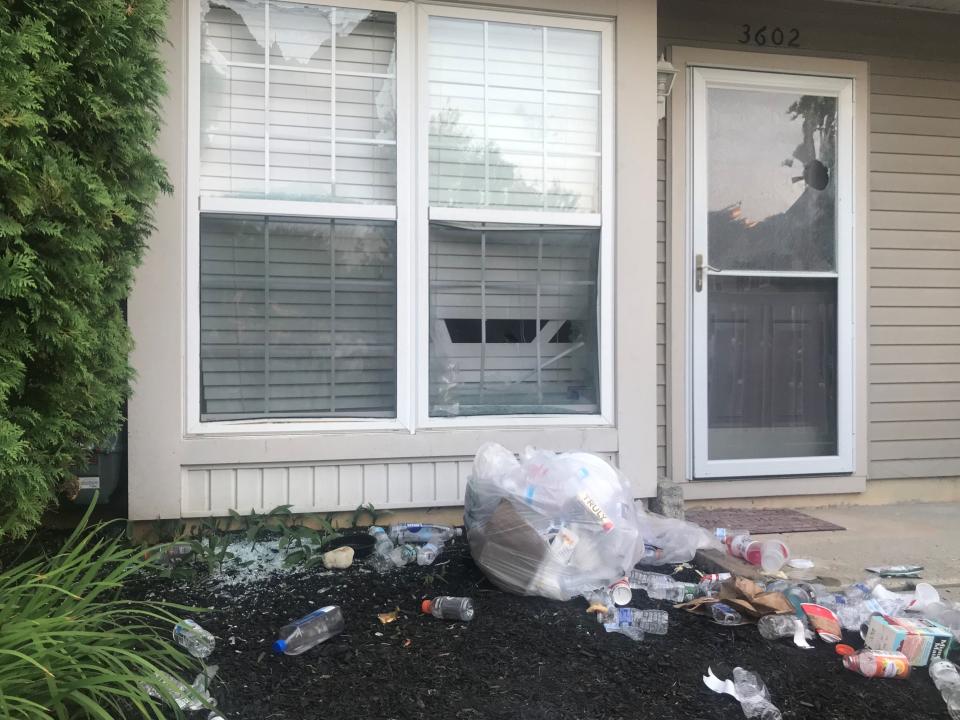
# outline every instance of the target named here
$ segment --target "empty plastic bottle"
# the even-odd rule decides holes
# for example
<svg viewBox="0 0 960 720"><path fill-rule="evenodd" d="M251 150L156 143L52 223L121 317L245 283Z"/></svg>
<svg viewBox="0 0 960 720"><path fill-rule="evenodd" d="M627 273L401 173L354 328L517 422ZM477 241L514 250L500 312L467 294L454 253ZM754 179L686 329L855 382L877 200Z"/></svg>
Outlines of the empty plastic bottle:
<svg viewBox="0 0 960 720"><path fill-rule="evenodd" d="M759 718L759 720L782 720L781 712L770 702L770 694L763 681L756 673L737 666L733 671L733 678L736 689L744 714L748 718Z"/></svg>
<svg viewBox="0 0 960 720"><path fill-rule="evenodd" d="M742 623L742 617L740 613L725 603L716 603L711 605L711 613L715 622L722 625L736 625Z"/></svg>
<svg viewBox="0 0 960 720"><path fill-rule="evenodd" d="M344 630L344 621L341 609L337 606L326 606L311 613L281 628L279 632L279 639L274 642L273 647L275 652L290 655L299 655L312 647L337 635Z"/></svg>
<svg viewBox="0 0 960 720"><path fill-rule="evenodd" d="M410 523L398 523L390 526L388 536L398 544L407 543L447 542L462 535L462 529L441 525Z"/></svg>
<svg viewBox="0 0 960 720"><path fill-rule="evenodd" d="M464 597L440 596L431 600L427 599L422 602L421 609L423 613L432 615L438 618L469 622L474 616L474 608L472 599Z"/></svg>
<svg viewBox="0 0 960 720"><path fill-rule="evenodd" d="M905 679L909 676L911 668L909 659L903 653L897 652L876 651L865 649L851 655L844 656L842 660L844 667L866 677L891 678Z"/></svg>
<svg viewBox="0 0 960 720"><path fill-rule="evenodd" d="M417 558L417 550L416 546L409 544L405 544L395 547L390 553L389 558L396 567L401 567L414 562Z"/></svg>
<svg viewBox="0 0 960 720"><path fill-rule="evenodd" d="M699 589L697 585L692 583L680 583L667 576L665 579L650 585L645 588L649 599L665 600L676 603L688 602L696 597L699 593Z"/></svg>
<svg viewBox="0 0 960 720"><path fill-rule="evenodd" d="M960 720L960 672L955 664L947 660L938 660L931 663L929 669L930 676L945 701L951 720Z"/></svg>
<svg viewBox="0 0 960 720"><path fill-rule="evenodd" d="M674 581L670 576L660 573L634 569L630 573L628 577L628 583L632 589L645 589L660 584L669 584Z"/></svg>
<svg viewBox="0 0 960 720"><path fill-rule="evenodd" d="M761 618L758 622L758 629L762 637L768 640L775 640L781 638L794 636L798 621L803 627L803 621L799 620L796 615L767 615ZM804 626L804 635L809 640L813 640L813 632L808 628Z"/></svg>
<svg viewBox="0 0 960 720"><path fill-rule="evenodd" d="M439 543L429 542L417 548L416 563L421 566L425 566L433 564L443 547L443 543Z"/></svg>
<svg viewBox="0 0 960 720"><path fill-rule="evenodd" d="M158 560L164 563L173 564L178 562L189 556L193 553L193 547L190 543L184 542L176 542L149 549L144 554L144 559L149 560Z"/></svg>
<svg viewBox="0 0 960 720"><path fill-rule="evenodd" d="M666 635L668 628L668 614L665 610L647 609L641 609L626 607L621 607L614 610L606 619L606 623L614 623L621 627L628 626L638 629L644 633Z"/></svg>
<svg viewBox="0 0 960 720"><path fill-rule="evenodd" d="M396 567L390 558L390 555L394 548L394 544L390 539L387 533L382 527L376 526L371 526L368 531L375 541L374 549L369 561L372 567L379 572L385 572Z"/></svg>
<svg viewBox="0 0 960 720"><path fill-rule="evenodd" d="M215 637L193 620L187 619L177 623L173 630L173 639L193 656L204 660L213 652L215 645Z"/></svg>

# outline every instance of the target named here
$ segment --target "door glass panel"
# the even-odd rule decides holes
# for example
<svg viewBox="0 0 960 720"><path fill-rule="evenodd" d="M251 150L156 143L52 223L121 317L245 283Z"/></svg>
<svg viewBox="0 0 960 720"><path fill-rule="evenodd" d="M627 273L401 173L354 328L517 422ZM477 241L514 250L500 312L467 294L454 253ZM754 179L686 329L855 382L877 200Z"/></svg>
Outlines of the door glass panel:
<svg viewBox="0 0 960 720"><path fill-rule="evenodd" d="M837 98L768 90L712 88L707 90L708 198L708 240L710 264L723 270L832 271L836 269L836 198Z"/></svg>
<svg viewBox="0 0 960 720"><path fill-rule="evenodd" d="M710 460L787 457L831 456L837 454L837 280L833 278L769 278L714 275L709 278L707 334L708 362L708 450Z"/></svg>

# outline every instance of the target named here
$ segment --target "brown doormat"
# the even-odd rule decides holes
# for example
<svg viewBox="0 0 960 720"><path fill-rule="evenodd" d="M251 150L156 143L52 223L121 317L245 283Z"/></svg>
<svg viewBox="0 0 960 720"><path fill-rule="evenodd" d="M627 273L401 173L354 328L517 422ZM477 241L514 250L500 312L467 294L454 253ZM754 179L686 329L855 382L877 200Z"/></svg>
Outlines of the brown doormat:
<svg viewBox="0 0 960 720"><path fill-rule="evenodd" d="M687 520L710 530L720 527L728 529L747 530L752 534L783 533L825 531L841 531L845 528L830 522L819 519L798 511L789 509L753 509L719 508L717 509L695 509L686 511L685 516Z"/></svg>

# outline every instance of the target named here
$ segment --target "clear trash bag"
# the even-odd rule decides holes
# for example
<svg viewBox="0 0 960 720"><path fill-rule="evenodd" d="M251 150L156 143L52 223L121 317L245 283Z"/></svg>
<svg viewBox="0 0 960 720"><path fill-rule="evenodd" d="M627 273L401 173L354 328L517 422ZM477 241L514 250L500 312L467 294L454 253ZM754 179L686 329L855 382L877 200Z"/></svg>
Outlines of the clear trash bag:
<svg viewBox="0 0 960 720"><path fill-rule="evenodd" d="M518 459L507 448L491 443L479 448L465 494L465 523L472 556L495 585L513 593L565 600L624 577L644 553L644 545L630 483L600 457L584 452L556 453L527 447Z"/></svg>
<svg viewBox="0 0 960 720"><path fill-rule="evenodd" d="M691 561L698 550L709 548L721 550L722 546L710 531L693 523L652 513L638 512L638 526L646 544L652 548L656 548L656 552L648 552L637 561L644 565L675 564Z"/></svg>

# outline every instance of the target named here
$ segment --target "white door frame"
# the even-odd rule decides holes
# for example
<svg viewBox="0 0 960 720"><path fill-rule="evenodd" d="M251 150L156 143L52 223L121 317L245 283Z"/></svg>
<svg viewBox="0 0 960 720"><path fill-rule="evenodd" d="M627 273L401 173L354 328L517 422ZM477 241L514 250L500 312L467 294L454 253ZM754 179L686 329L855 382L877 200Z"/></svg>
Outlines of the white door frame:
<svg viewBox="0 0 960 720"><path fill-rule="evenodd" d="M689 252L686 259L687 273L695 273L694 257L702 253L705 266L709 267L707 248L707 161L706 100L708 88L754 89L806 93L838 98L837 159L837 199L836 272L768 272L732 271L723 274L798 277L837 277L837 411L838 453L830 456L711 460L708 456L707 368L707 291L697 292L691 281L690 317L692 386L690 391L692 425L693 477L700 479L840 473L851 473L854 469L854 288L853 268L854 242L854 215L853 80L844 78L699 67L689 67L690 95L690 225ZM715 274L707 268L704 275Z"/></svg>

